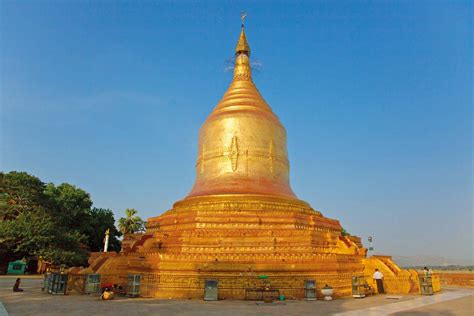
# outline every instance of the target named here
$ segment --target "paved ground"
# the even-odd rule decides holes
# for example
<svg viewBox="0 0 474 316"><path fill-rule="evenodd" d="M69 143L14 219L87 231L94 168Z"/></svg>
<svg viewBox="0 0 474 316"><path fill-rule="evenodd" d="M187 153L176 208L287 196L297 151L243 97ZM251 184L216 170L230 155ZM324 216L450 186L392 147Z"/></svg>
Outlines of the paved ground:
<svg viewBox="0 0 474 316"><path fill-rule="evenodd" d="M410 300L397 302L390 304L366 308L353 311L349 311L337 314L336 315L350 316L357 315L431 315L435 314L444 315L473 315L474 313L472 308L473 296L473 290L458 289L457 290L445 291L433 296L419 296Z"/></svg>
<svg viewBox="0 0 474 316"><path fill-rule="evenodd" d="M203 315L207 316L218 315L301 315L305 314L318 315L342 314L353 315L474 315L473 305L474 291L467 289L445 289L443 293L432 296L409 295L396 299L389 299L385 296L376 296L363 299L340 299L329 302L321 301L288 301L281 303L266 304L247 301L233 301L229 300L213 302L206 302L198 300L168 300L119 298L112 301L99 301L95 296L63 295L51 295L41 292L42 279L36 278L22 278L22 287L26 291L22 293L11 292L15 277L0 277L0 299L10 316L70 315L115 315Z"/></svg>

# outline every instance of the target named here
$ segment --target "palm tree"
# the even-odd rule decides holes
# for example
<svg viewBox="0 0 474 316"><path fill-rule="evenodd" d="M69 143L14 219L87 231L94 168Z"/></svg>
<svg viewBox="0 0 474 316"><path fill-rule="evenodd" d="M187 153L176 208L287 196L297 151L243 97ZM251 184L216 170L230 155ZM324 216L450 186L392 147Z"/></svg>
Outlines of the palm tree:
<svg viewBox="0 0 474 316"><path fill-rule="evenodd" d="M125 212L126 216L125 218L121 218L120 217L118 227L119 225L119 229L123 235L131 234L143 231L145 230L144 224L146 223L138 216L136 215L138 211L134 209L126 209Z"/></svg>

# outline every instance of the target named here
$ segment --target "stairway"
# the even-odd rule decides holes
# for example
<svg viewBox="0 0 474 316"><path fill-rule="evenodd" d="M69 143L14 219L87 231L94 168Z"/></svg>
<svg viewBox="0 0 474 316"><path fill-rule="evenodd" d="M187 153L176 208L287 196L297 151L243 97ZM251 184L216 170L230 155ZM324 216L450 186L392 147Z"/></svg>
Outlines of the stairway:
<svg viewBox="0 0 474 316"><path fill-rule="evenodd" d="M395 264L390 256L373 256L376 258L386 266L394 275L398 275L401 270L402 269Z"/></svg>

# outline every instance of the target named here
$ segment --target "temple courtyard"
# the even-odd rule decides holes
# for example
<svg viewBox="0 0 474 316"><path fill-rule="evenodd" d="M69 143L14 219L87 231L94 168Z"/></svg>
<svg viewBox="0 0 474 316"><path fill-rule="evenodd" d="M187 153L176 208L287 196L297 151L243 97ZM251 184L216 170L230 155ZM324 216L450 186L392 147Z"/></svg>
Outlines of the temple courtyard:
<svg viewBox="0 0 474 316"><path fill-rule="evenodd" d="M0 316L31 315L39 316L44 315L208 315L301 315L305 314L332 315L336 314L345 315L474 315L474 289L452 287L445 288L439 293L432 296L408 295L399 296L379 295L362 299L347 298L330 301L309 301L299 300L269 303L238 300L226 300L211 302L207 302L200 300L169 300L119 297L111 301L100 301L97 296L79 295L51 295L41 291L42 283L42 277L22 277L22 287L25 291L21 293L12 293L12 286L15 280L14 276L2 276L0 282Z"/></svg>

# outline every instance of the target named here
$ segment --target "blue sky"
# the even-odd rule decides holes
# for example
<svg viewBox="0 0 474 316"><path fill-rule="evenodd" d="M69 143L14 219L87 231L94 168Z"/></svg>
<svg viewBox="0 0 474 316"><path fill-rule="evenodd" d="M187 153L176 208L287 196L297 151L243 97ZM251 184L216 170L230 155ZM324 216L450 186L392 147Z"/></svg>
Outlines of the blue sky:
<svg viewBox="0 0 474 316"><path fill-rule="evenodd" d="M346 230L366 239L369 234L374 237L376 252L399 255L439 255L451 258L472 258L473 228L472 203L472 7L468 1L406 1L216 2L90 1L1 1L1 70L1 171L20 170L29 172L47 182L76 184L90 193L96 206L110 208L119 216L125 208L137 208L143 218L159 215L188 193L193 183L199 127L224 93L231 79L231 73L225 71L240 31L240 10L247 10L246 28L253 59L262 63L261 70L254 75L254 80L265 98L287 128L292 187L298 196L329 217L339 219Z"/></svg>

